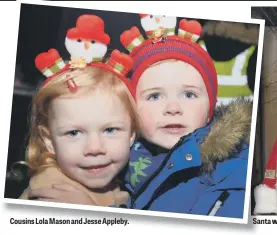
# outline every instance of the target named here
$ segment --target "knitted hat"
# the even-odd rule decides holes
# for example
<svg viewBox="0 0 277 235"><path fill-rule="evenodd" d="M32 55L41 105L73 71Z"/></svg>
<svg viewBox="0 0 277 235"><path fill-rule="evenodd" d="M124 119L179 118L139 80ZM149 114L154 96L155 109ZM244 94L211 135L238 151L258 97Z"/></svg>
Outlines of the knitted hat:
<svg viewBox="0 0 277 235"><path fill-rule="evenodd" d="M133 27L129 30L123 32L120 37L121 42L129 52L129 55L134 59L134 64L130 78L133 88L133 95L135 98L135 92L137 84L142 74L148 67L157 62L168 59L175 59L183 61L190 64L198 70L204 81L208 93L210 106L209 117L213 116L213 112L217 99L217 89L218 87L216 70L212 60L208 53L198 44L196 42L200 36L202 31L202 27L200 23L194 20L190 20L182 19L179 24L178 35L175 35L175 30L173 31L173 35L171 29L176 27L176 18L161 16L159 21L155 21L157 16L140 14L142 26L147 33L148 39L145 39L137 27ZM152 31L151 36L148 31Z"/></svg>
<svg viewBox="0 0 277 235"><path fill-rule="evenodd" d="M266 166L266 169L263 182L255 188L254 193L256 204L254 212L255 214L266 213L276 213L277 215L277 205L276 176L277 154L277 138L276 140L273 147L273 148Z"/></svg>
<svg viewBox="0 0 277 235"><path fill-rule="evenodd" d="M121 79L131 91L129 80L125 77L133 65L133 61L130 56L117 50L113 50L110 57L104 63L104 57L107 51L107 46L110 42L110 37L104 31L104 23L102 19L94 15L85 15L82 15L77 19L76 28L72 28L67 31L65 43L66 48L71 56L71 60L67 63L63 60L57 50L52 48L46 52L40 53L35 59L35 65L43 74L47 78L44 82L42 86L43 87L58 75L70 69L81 69L87 66L96 67L112 72ZM68 77L66 83L71 92L76 92L78 88L73 78Z"/></svg>

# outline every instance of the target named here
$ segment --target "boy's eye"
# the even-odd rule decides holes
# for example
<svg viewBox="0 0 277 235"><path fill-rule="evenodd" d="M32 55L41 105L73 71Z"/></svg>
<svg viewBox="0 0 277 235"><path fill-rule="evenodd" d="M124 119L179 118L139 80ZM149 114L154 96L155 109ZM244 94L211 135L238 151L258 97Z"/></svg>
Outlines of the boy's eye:
<svg viewBox="0 0 277 235"><path fill-rule="evenodd" d="M147 100L157 100L161 98L161 94L159 93L152 93L154 94L150 94L147 98Z"/></svg>
<svg viewBox="0 0 277 235"><path fill-rule="evenodd" d="M82 42L82 40L80 39L78 39L77 42Z"/></svg>
<svg viewBox="0 0 277 235"><path fill-rule="evenodd" d="M150 15L150 18L153 18L153 15Z"/></svg>
<svg viewBox="0 0 277 235"><path fill-rule="evenodd" d="M187 92L189 91L185 92L184 93L184 97L190 99L197 98L196 94L192 92Z"/></svg>
<svg viewBox="0 0 277 235"><path fill-rule="evenodd" d="M81 132L77 130L73 130L68 132L65 134L73 137L77 136L77 135Z"/></svg>

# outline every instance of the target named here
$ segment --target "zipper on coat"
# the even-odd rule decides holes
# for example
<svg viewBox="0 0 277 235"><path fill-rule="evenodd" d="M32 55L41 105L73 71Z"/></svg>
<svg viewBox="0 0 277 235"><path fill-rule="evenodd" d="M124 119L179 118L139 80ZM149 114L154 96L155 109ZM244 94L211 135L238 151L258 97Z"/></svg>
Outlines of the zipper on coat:
<svg viewBox="0 0 277 235"><path fill-rule="evenodd" d="M223 191L220 195L216 201L210 209L208 213L208 216L215 216L218 211L224 204L224 203L228 198L230 194L229 192L225 191Z"/></svg>

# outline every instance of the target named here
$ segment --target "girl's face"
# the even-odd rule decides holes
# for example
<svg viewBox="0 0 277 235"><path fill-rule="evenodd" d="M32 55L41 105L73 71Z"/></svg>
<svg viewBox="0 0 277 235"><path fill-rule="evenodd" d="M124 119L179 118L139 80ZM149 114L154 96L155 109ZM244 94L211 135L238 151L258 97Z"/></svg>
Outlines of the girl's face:
<svg viewBox="0 0 277 235"><path fill-rule="evenodd" d="M190 133L196 129L204 126L208 122L209 106L209 97L203 79L197 70L192 66L181 61L167 61L155 66L148 68L142 75L138 83L136 90L137 109L141 125L141 134L149 141L167 149L172 148L178 142L181 137Z"/></svg>
<svg viewBox="0 0 277 235"><path fill-rule="evenodd" d="M64 96L54 99L52 102L49 113L49 135L45 134L44 141L49 151L55 154L59 166L66 175L89 188L102 188L108 185L126 164L129 158L129 150L135 135L131 130L131 120L124 106L121 102L118 97L102 92L93 91L93 93L72 98Z"/></svg>

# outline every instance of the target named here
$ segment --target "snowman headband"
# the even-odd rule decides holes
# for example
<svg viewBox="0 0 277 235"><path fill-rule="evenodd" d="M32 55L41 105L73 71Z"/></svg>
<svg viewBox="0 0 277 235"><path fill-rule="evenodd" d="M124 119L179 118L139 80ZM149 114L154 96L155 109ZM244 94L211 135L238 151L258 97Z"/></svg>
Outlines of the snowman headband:
<svg viewBox="0 0 277 235"><path fill-rule="evenodd" d="M142 47L146 42L151 42L154 44L160 42L165 42L167 38L170 38L170 36L174 36L175 34L177 19L176 17L159 16L155 15L143 14L139 14L141 20L141 24L147 36L147 39L145 39L137 27L135 26L130 29L123 32L120 37L121 42L125 48L129 51L130 54L135 50ZM176 38L185 40L187 41L196 42L200 36L202 32L202 26L198 21L194 20L190 20L182 19L179 24L178 33Z"/></svg>
<svg viewBox="0 0 277 235"><path fill-rule="evenodd" d="M104 58L106 54L110 39L109 35L104 32L104 21L99 17L95 15L84 14L78 17L75 27L68 30L66 35L65 44L67 50L71 56L71 59L67 64L62 58L57 50L53 48L36 56L35 61L36 66L46 78L41 87L43 87L61 73L74 69L81 69L88 66L101 68L108 71L112 72L124 82L126 86L130 89L129 85L130 85L126 77L125 77L132 67L133 65L133 61L130 56L117 50L113 50L109 58L104 63ZM73 78L72 79L69 75L66 81L67 86L71 92L76 92L78 88Z"/></svg>
<svg viewBox="0 0 277 235"><path fill-rule="evenodd" d="M211 117L217 100L217 92L218 86L217 79L217 75L213 61L205 49L202 48L197 42L202 32L202 26L198 21L182 19L179 23L177 34L175 34L177 21L177 17L158 16L146 14L140 14L142 28L146 31L147 39L142 35L138 28L134 26L129 30L124 31L120 36L120 40L124 47L129 51L129 55L132 57L134 64L129 79L134 91L133 93L135 97L135 90L142 73L150 66L157 62L169 59L174 59L183 61L195 67L201 75L205 84L209 96L210 106L210 112L209 116Z"/></svg>

